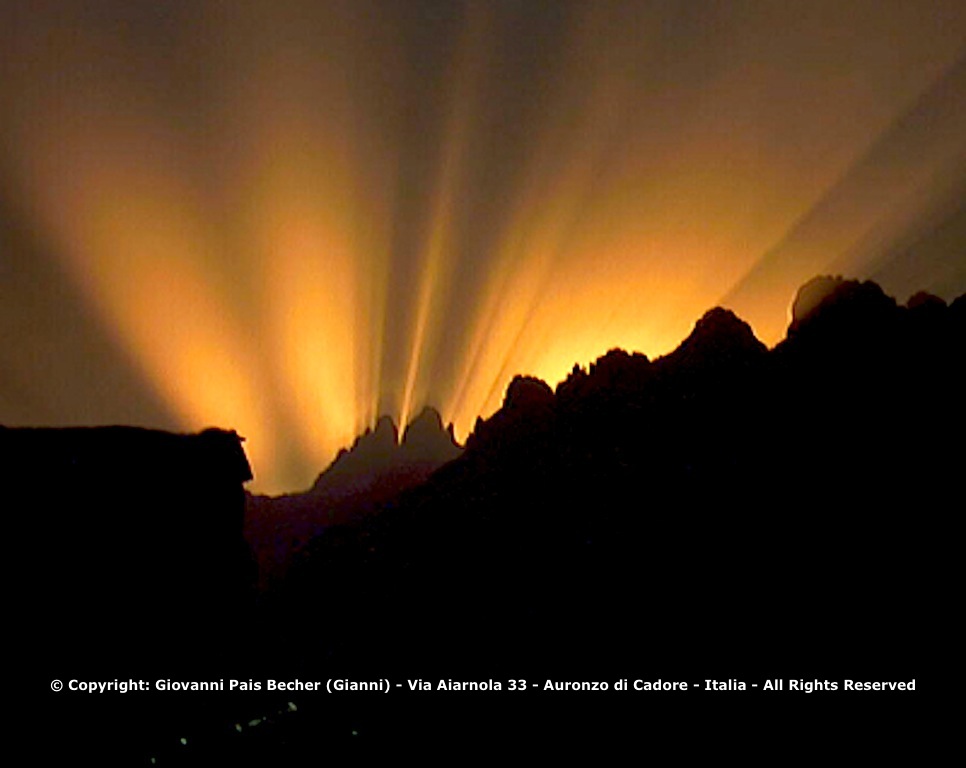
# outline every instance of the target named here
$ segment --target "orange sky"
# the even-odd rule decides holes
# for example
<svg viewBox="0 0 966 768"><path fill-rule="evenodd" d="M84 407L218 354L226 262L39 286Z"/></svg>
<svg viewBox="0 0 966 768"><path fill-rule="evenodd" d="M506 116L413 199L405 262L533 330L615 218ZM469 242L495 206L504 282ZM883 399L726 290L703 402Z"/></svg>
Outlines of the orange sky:
<svg viewBox="0 0 966 768"><path fill-rule="evenodd" d="M5 4L0 17L0 228L0 424L134 423L185 431L219 425L244 433L260 491L305 488L342 447L384 411L400 420L433 403L464 437L476 417L494 411L513 373L531 373L554 383L616 345L655 356L673 349L705 310L719 303L736 310L769 345L781 338L795 287L819 272L877 279L901 300L923 288L949 298L966 290L966 7L956 2L867 2L603 3L313 2L298 0L139 4L51 1Z"/></svg>

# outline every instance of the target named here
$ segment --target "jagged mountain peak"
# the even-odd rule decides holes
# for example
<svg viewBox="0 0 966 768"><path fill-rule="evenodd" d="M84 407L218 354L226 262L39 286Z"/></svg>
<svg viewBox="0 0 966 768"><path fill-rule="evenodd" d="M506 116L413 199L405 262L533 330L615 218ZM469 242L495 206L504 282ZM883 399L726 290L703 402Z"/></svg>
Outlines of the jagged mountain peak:
<svg viewBox="0 0 966 768"><path fill-rule="evenodd" d="M363 436L357 439L354 445L357 446L364 440L368 441L384 450L391 450L399 443L399 430L392 418L387 415L383 415L377 421L375 427L371 430L367 430Z"/></svg>
<svg viewBox="0 0 966 768"><path fill-rule="evenodd" d="M792 304L791 319L787 334L789 339L813 331L823 334L826 330L848 333L874 326L884 327L890 315L894 315L898 307L894 299L886 295L879 285L871 281L862 282L837 276L824 275L813 278L800 287Z"/></svg>
<svg viewBox="0 0 966 768"><path fill-rule="evenodd" d="M526 410L534 408L547 406L553 402L554 393L547 383L537 377L531 376L518 375L513 378L506 391L503 407L512 410Z"/></svg>
<svg viewBox="0 0 966 768"><path fill-rule="evenodd" d="M456 457L461 450L454 438L452 425L444 428L441 414L434 408L427 406L420 413L404 430L401 445L401 451L407 461L428 462L442 464Z"/></svg>
<svg viewBox="0 0 966 768"><path fill-rule="evenodd" d="M368 463L380 463L388 458L396 448L398 443L398 429L390 417L384 415L378 419L374 428L367 428L364 433L357 437L350 448L341 450L329 470L335 469L342 465L361 462Z"/></svg>
<svg viewBox="0 0 966 768"><path fill-rule="evenodd" d="M419 440L423 435L431 435L445 431L443 426L441 414L434 408L430 406L426 406L404 429L401 443L405 445L415 440Z"/></svg>
<svg viewBox="0 0 966 768"><path fill-rule="evenodd" d="M414 464L438 466L457 457L462 450L454 439L452 425L444 429L442 417L437 409L427 406L403 430L401 440L399 430L392 418L386 414L380 417L373 428L369 428L355 440L351 448L342 450L330 467L320 474L313 486L312 491L320 491L333 485L339 478L362 479L368 482L370 478L401 469Z"/></svg>
<svg viewBox="0 0 966 768"><path fill-rule="evenodd" d="M749 324L727 309L715 307L704 314L697 322L691 333L666 359L673 364L690 366L732 361L758 356L767 352L767 348L755 335Z"/></svg>
<svg viewBox="0 0 966 768"><path fill-rule="evenodd" d="M390 416L384 415L354 441L351 448L343 449L329 467L320 474L307 492L278 497L254 497L249 499L248 534L258 560L263 586L284 574L298 551L326 528L362 518L386 501L427 480L436 469L459 456L463 450L455 441L452 424L444 429L441 414L434 408L426 407L407 426L400 441L398 427Z"/></svg>

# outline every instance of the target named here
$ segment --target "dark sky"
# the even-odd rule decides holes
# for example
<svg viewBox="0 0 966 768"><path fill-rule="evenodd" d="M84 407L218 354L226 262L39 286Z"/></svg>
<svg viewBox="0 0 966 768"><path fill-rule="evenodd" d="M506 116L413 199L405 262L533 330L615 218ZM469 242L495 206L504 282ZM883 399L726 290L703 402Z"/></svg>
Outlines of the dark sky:
<svg viewBox="0 0 966 768"><path fill-rule="evenodd" d="M923 288L949 299L966 290L966 7L961 1L653 2L354 0L168 0L5 0L0 18L0 424L129 423L175 429L222 425L246 434L260 490L303 488L354 435L385 411L403 422L424 404L435 404L464 436L477 415L492 413L513 373L532 373L552 383L616 345L658 355L674 347L706 309L721 303L737 311L769 345L781 338L795 287L819 272L875 279L900 300Z"/></svg>

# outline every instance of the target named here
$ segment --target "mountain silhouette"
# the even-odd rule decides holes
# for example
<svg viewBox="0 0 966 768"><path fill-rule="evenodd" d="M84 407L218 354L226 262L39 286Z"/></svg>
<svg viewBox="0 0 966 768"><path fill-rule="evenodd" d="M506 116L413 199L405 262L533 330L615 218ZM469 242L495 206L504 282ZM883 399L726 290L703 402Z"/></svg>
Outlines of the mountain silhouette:
<svg viewBox="0 0 966 768"><path fill-rule="evenodd" d="M357 438L350 449L341 451L329 468L319 475L309 492L314 494L331 493L345 494L363 492L387 474L398 476L400 480L408 476L421 480L439 466L457 457L462 450L454 438L452 425L444 429L439 411L427 406L405 429L400 440L397 427L389 416L380 416L375 427Z"/></svg>
<svg viewBox="0 0 966 768"><path fill-rule="evenodd" d="M8 522L13 531L8 559L17 580L9 592L15 609L10 626L17 626L11 655L28 687L10 701L44 727L43 739L26 747L45 753L57 751L73 759L90 755L98 765L147 763L147 753L173 732L188 732L227 715L226 701L167 698L151 693L72 694L67 687L75 679L110 681L137 678L150 681L171 676L197 680L215 678L251 658L255 562L243 538L244 484L252 475L238 434L213 428L195 435L126 427L40 429L0 427L0 464ZM63 679L65 691L51 690L51 680Z"/></svg>
<svg viewBox="0 0 966 768"><path fill-rule="evenodd" d="M331 465L318 476L308 493L323 493L327 490L338 489L348 492L353 489L362 490L377 476L398 464L400 447L397 427L389 416L382 416L378 420L374 429L368 430L357 438L349 449L342 449Z"/></svg>
<svg viewBox="0 0 966 768"><path fill-rule="evenodd" d="M306 547L304 558L277 594L277 610L290 612L326 584L351 584L328 599L338 638L308 621L299 631L348 660L376 656L392 664L460 665L469 648L486 647L489 662L543 669L556 664L575 669L574 649L614 674L646 650L647 657L759 668L782 663L784 637L830 675L847 660L864 669L910 670L918 628L931 626L935 586L923 582L923 567L936 549L931 526L918 524L915 509L934 516L958 495L954 455L944 437L962 427L965 341L950 304L922 296L901 307L874 284L829 277L807 283L796 298L787 338L769 351L731 311L717 307L704 315L677 349L657 359L613 349L585 369L578 367L554 390L534 377L514 377L500 410L478 421L461 456L363 519L327 530ZM420 628L386 648L365 616L370 612L388 625Z"/></svg>
<svg viewBox="0 0 966 768"><path fill-rule="evenodd" d="M966 378L966 302L916 293L903 307L873 283L820 276L795 296L787 337L769 350L733 312L719 307L706 313L676 350L656 359L614 348L554 387L532 376L515 376L498 411L478 421L461 450L435 410L426 409L402 432L385 416L334 460L306 492L275 498L247 495L244 531L260 568L258 603L213 599L209 572L188 570L177 591L192 609L184 615L167 602L163 635L184 653L216 616L249 618L226 657L248 648L245 675L312 680L354 676L359 679L566 680L783 678L919 681L924 690L936 684L926 661L944 654L953 623L956 501L960 496ZM618 694L589 698L550 695L391 696L297 697L297 714L245 729L253 699L223 700L233 720L207 730L195 760L296 765L309 756L357 749L359 734L386 744L408 744L431 725L436 739L460 749L479 739L482 721L526 739L555 740L562 732L596 742L639 732L641 722L659 723L690 738L696 721L732 735L748 725L812 721L816 713L872 734L907 727L922 715L921 697L748 696ZM59 438L38 454L1 429L5 471L31 479L15 509L41 509L60 542L49 573L71 599L46 597L84 623L71 580L133 562L155 528L164 533L145 565L171 575L199 552L177 536L216 518L201 540L218 552L234 551L245 466L231 432L176 439L177 462L150 441L133 440L118 451L61 451ZM233 575L221 588L237 594L240 560L213 559ZM105 540L84 529L90 520L104 521ZM106 638L94 629L84 647L97 649ZM95 546L101 566L86 559L86 545ZM204 599L184 593L196 580ZM170 736L169 721L149 727ZM56 494L43 493L52 472ZM81 719L73 739L94 721ZM164 758L180 754L174 739ZM56 637L56 615L45 627ZM205 615L208 606L234 606Z"/></svg>
<svg viewBox="0 0 966 768"><path fill-rule="evenodd" d="M400 446L401 459L400 463L411 465L427 464L436 467L457 457L462 450L455 439L453 424L443 428L441 415L433 407L425 407L421 412L404 430Z"/></svg>
<svg viewBox="0 0 966 768"><path fill-rule="evenodd" d="M328 527L347 523L370 514L403 491L424 482L439 467L459 456L463 450L455 441L452 424L444 429L439 411L427 406L405 429L399 441L399 429L388 415L380 417L373 428L360 435L349 449L342 450L328 468L320 474L308 491L279 497L249 496L247 500L246 535L254 550L259 566L259 584L263 587L283 576L306 544Z"/></svg>
<svg viewBox="0 0 966 768"><path fill-rule="evenodd" d="M756 338L750 326L730 311L719 307L708 311L696 324L690 335L661 363L668 368L686 368L706 371L711 368L745 363L767 353L767 347Z"/></svg>

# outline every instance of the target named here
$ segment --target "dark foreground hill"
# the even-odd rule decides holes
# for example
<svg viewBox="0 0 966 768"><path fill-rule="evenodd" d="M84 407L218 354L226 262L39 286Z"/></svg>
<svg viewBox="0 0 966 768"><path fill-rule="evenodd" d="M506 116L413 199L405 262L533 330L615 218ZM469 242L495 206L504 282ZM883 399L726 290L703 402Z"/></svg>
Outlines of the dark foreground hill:
<svg viewBox="0 0 966 768"><path fill-rule="evenodd" d="M212 429L191 436L126 427L64 429L0 429L0 464L7 529L8 594L14 610L8 614L10 672L19 685L8 690L8 705L23 721L7 744L8 760L48 765L79 761L99 765L146 765L161 735L174 740L193 723L206 722L219 703L199 699L162 697L148 690L129 690L132 679L152 686L157 679L200 680L217 677L252 655L255 563L243 536L244 484L252 475L237 433ZM94 681L115 686L98 693L80 689Z"/></svg>

